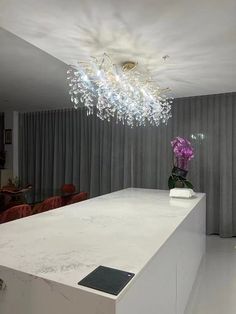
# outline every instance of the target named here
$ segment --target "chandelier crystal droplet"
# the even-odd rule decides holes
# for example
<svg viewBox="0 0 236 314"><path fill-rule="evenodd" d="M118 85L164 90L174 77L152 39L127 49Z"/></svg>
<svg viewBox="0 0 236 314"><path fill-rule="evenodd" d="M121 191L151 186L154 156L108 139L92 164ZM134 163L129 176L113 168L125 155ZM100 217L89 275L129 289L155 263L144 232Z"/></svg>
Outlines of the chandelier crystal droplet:
<svg viewBox="0 0 236 314"><path fill-rule="evenodd" d="M75 66L71 66L67 72L70 90L69 91L73 104L76 109L80 106L85 106L87 109L87 115L96 114L102 120L106 120L110 121L111 118L115 118L117 122L121 122L132 127L137 126L152 125L157 126L161 123L166 124L171 115L171 105L173 98L165 96L165 92L169 89L161 89L152 79L149 74L139 72L136 66L130 67L125 64L121 66L113 63L110 57L106 53L100 58L96 58L92 57L88 62L80 62ZM130 62L129 64L135 64Z"/></svg>

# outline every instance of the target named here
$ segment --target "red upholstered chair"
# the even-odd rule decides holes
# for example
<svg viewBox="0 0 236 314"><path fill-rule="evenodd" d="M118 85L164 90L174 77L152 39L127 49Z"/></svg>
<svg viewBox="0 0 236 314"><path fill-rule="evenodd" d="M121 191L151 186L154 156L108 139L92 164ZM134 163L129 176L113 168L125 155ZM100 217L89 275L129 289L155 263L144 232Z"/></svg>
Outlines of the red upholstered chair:
<svg viewBox="0 0 236 314"><path fill-rule="evenodd" d="M31 206L27 204L21 204L23 205L18 205L10 208L4 211L0 216L0 223L3 223L11 221L25 217L31 215Z"/></svg>
<svg viewBox="0 0 236 314"><path fill-rule="evenodd" d="M61 189L62 192L65 193L74 193L76 189L76 187L72 184L64 184Z"/></svg>
<svg viewBox="0 0 236 314"><path fill-rule="evenodd" d="M62 198L59 196L54 196L46 199L41 203L35 206L33 210L34 212L34 214L39 213L41 213L49 210L58 208L64 206Z"/></svg>
<svg viewBox="0 0 236 314"><path fill-rule="evenodd" d="M70 200L67 204L67 205L72 204L83 201L88 199L88 193L86 192L80 192L80 193L73 195Z"/></svg>

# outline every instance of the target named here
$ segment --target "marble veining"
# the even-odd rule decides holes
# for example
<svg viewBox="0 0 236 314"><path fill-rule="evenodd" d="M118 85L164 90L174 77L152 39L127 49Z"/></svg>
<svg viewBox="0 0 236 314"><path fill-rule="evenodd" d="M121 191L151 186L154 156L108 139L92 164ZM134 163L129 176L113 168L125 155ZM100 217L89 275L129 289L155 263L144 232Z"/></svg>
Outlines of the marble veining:
<svg viewBox="0 0 236 314"><path fill-rule="evenodd" d="M0 225L0 245L1 253L0 266L9 268L23 272L44 280L52 281L81 289L87 289L76 285L79 281L98 266L103 265L120 269L138 274L188 215L204 195L199 193L195 198L186 200L180 199L170 199L167 191L130 188L68 206L16 221Z"/></svg>

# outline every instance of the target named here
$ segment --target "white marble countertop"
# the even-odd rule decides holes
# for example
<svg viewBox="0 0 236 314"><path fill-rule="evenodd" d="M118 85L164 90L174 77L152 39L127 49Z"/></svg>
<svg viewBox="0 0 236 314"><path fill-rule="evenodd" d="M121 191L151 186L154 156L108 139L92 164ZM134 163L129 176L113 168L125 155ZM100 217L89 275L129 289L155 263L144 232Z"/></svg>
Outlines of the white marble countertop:
<svg viewBox="0 0 236 314"><path fill-rule="evenodd" d="M79 281L98 266L101 265L116 268L130 272L139 273L185 218L204 195L199 193L194 199L170 199L168 195L169 191L130 188L95 198L79 203L63 207L59 209L0 225L0 265L81 289L88 289L77 285Z"/></svg>

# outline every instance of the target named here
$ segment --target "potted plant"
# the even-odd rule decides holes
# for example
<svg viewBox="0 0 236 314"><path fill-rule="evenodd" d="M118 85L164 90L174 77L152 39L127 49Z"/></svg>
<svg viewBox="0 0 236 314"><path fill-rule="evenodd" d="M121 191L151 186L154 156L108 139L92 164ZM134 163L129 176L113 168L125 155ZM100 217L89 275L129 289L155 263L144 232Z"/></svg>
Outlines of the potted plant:
<svg viewBox="0 0 236 314"><path fill-rule="evenodd" d="M194 150L191 144L187 139L179 137L176 137L171 143L173 151L174 159L174 165L172 169L172 173L170 177L169 178L168 183L169 189L176 188L176 187L180 188L184 188L185 187L193 189L193 187L192 183L187 180L186 178L188 171L188 164L190 160L194 158Z"/></svg>

